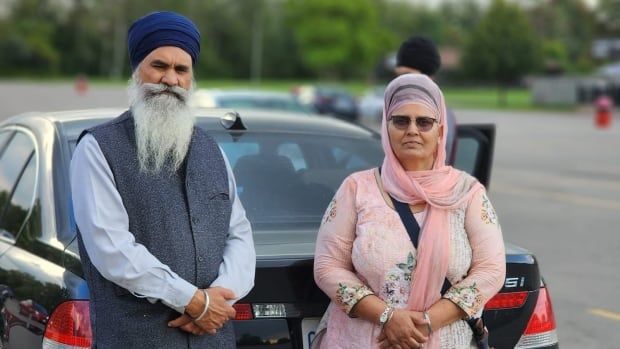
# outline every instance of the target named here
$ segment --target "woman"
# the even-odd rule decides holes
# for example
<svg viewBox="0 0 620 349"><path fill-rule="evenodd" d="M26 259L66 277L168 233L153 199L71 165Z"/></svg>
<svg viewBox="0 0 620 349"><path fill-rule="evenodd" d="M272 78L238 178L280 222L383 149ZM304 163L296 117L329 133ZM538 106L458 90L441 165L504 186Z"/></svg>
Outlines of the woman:
<svg viewBox="0 0 620 349"><path fill-rule="evenodd" d="M381 168L354 173L345 179L328 208L317 237L314 272L317 284L332 300L318 330L319 336L313 347L330 348L432 348L475 348L471 329L464 320L480 316L484 305L502 286L505 275L505 256L502 236L495 212L488 199L482 184L466 173L445 165L446 111L443 95L435 83L422 74L406 74L394 79L386 88L381 134L385 157ZM392 198L408 204L421 229L417 250L393 205ZM446 278L452 285L442 296L441 289Z"/></svg>

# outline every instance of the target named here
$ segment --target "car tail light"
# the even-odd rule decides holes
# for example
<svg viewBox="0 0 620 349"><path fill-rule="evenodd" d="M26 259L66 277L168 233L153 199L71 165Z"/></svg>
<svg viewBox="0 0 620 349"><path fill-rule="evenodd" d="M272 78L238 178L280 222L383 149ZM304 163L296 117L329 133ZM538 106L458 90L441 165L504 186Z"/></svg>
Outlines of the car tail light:
<svg viewBox="0 0 620 349"><path fill-rule="evenodd" d="M233 307L236 311L236 313L235 320L249 320L253 319L252 308L250 304L234 304Z"/></svg>
<svg viewBox="0 0 620 349"><path fill-rule="evenodd" d="M522 307L525 303L527 299L528 295L527 290L522 292L500 293L497 294L487 302L485 306L485 310L511 309L518 308Z"/></svg>
<svg viewBox="0 0 620 349"><path fill-rule="evenodd" d="M523 349L543 347L553 345L558 343L558 339L556 329L556 324L551 301L548 291L546 287L541 287L539 293L536 305L528 323L527 327L516 346L515 349Z"/></svg>
<svg viewBox="0 0 620 349"><path fill-rule="evenodd" d="M68 301L59 305L53 312L49 319L44 335L42 346L43 349L81 349L90 348L92 344L92 335L89 310L89 301Z"/></svg>

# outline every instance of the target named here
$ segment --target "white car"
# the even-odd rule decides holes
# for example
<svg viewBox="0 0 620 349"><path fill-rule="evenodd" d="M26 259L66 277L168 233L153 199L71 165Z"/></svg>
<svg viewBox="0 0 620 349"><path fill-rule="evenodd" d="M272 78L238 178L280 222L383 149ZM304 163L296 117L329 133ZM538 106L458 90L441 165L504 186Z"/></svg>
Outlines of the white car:
<svg viewBox="0 0 620 349"><path fill-rule="evenodd" d="M275 110L310 114L312 110L304 106L290 93L271 91L249 90L229 90L207 89L198 89L194 94L190 103L192 106L202 108L259 109Z"/></svg>
<svg viewBox="0 0 620 349"><path fill-rule="evenodd" d="M361 98L359 103L360 117L361 121L366 124L373 124L380 123L381 121L383 111L384 97L385 86L376 86L366 92Z"/></svg>

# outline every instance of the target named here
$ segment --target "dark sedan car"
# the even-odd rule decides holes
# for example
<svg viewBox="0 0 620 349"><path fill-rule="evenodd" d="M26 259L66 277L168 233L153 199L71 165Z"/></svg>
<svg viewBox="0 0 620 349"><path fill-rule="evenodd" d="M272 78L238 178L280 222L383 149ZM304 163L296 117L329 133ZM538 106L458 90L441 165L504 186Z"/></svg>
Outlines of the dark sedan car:
<svg viewBox="0 0 620 349"><path fill-rule="evenodd" d="M236 305L237 317L235 325L238 348L308 348L318 321L328 303L328 299L313 282L312 269L315 236L325 208L343 179L352 172L378 166L383 158L379 136L371 130L331 118L302 118L274 112L247 111L238 114L217 110L201 110L197 116L198 123L214 137L227 154L237 179L238 191L254 229L257 258L257 270L254 290ZM1 295L0 348L22 349L89 348L92 343L89 314L88 288L83 278L77 248L68 181L69 162L79 134L84 129L120 114L122 110L89 110L71 112L24 114L0 123L0 289ZM490 342L496 348L557 348L556 327L549 294L541 277L535 257L526 250L506 244L507 274L502 291L487 304L484 316L491 333ZM492 125L459 125L457 166L471 173L488 185L495 129Z"/></svg>
<svg viewBox="0 0 620 349"><path fill-rule="evenodd" d="M353 122L358 121L359 115L359 109L357 101L352 95L343 88L332 86L320 86L304 85L293 88L292 92L302 104L313 108L317 113L330 115L344 120Z"/></svg>

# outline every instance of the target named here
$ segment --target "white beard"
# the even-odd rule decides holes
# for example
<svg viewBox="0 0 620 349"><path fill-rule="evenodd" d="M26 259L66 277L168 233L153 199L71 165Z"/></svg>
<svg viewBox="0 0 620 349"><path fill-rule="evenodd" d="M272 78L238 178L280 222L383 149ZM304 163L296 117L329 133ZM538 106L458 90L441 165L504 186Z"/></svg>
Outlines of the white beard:
<svg viewBox="0 0 620 349"><path fill-rule="evenodd" d="M139 78L134 73L128 88L131 109L135 124L135 133L140 170L145 173L159 173L164 167L172 173L176 172L182 164L187 152L190 143L195 121L191 109L187 103L193 90L186 90L180 87L173 87L163 84L141 83Z"/></svg>

